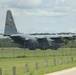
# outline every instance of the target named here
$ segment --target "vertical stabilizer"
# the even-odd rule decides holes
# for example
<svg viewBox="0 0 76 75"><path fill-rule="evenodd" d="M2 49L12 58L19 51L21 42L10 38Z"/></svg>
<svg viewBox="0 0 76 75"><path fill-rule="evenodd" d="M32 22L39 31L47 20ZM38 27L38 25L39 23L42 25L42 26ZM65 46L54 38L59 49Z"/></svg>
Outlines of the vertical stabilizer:
<svg viewBox="0 0 76 75"><path fill-rule="evenodd" d="M12 34L17 34L17 30L14 22L12 14L10 10L8 10L6 14L6 19L5 26L4 35L6 36L10 36Z"/></svg>

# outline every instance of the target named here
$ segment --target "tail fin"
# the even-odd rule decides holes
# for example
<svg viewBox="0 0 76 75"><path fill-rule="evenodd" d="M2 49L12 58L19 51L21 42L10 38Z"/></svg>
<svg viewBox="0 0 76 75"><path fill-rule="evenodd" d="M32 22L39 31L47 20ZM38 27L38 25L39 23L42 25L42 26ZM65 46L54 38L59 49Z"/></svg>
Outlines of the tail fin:
<svg viewBox="0 0 76 75"><path fill-rule="evenodd" d="M14 22L12 14L10 10L8 10L6 16L6 20L4 33L5 36L10 36L12 34L17 34L17 30Z"/></svg>

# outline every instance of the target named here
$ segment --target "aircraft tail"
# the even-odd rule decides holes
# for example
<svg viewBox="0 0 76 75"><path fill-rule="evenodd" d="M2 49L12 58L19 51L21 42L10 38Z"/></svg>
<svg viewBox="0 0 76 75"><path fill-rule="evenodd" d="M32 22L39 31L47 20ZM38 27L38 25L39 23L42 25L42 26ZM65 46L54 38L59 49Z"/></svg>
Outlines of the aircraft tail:
<svg viewBox="0 0 76 75"><path fill-rule="evenodd" d="M12 14L10 10L8 10L6 16L5 28L4 32L4 36L10 36L12 34L17 34L17 30L14 22Z"/></svg>

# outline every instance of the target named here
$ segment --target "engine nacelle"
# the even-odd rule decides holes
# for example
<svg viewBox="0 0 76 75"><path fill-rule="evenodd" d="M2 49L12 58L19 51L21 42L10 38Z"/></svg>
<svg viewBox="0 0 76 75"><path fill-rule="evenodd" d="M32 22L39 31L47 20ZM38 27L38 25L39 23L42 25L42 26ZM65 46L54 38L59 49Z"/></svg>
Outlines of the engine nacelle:
<svg viewBox="0 0 76 75"><path fill-rule="evenodd" d="M35 50L36 49L38 45L37 46L38 42L37 44L37 38L33 37L35 38L30 38L26 39L25 43L25 47L30 49L31 50Z"/></svg>
<svg viewBox="0 0 76 75"><path fill-rule="evenodd" d="M46 38L49 44L50 43L51 44L54 40L49 38L50 37Z"/></svg>

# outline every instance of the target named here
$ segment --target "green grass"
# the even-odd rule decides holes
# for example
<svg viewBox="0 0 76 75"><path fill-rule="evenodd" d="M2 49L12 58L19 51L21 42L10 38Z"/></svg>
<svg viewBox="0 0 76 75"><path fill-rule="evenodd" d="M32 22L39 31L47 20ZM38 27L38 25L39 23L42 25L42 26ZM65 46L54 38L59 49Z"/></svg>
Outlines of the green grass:
<svg viewBox="0 0 76 75"><path fill-rule="evenodd" d="M71 48L63 48L63 49L61 48L57 50L49 50L51 49L45 50L45 54L44 55L44 50L38 50L38 49L35 51L26 49L12 48L3 48L5 49L0 49L0 68L2 68L2 71L3 75L12 75L12 70L13 66L16 66L16 75L43 75L48 73L53 72L67 68L68 68L76 66L76 50L75 48L69 49ZM29 70L27 73L25 69L25 64L26 64L28 63ZM47 65L49 66L45 67L44 66L44 61L47 60L48 64ZM38 70L35 69L35 62L38 62ZM56 66L54 66L53 60L56 59ZM68 63L66 63L66 55L68 58ZM62 58L62 64L60 64L60 58ZM71 57L75 58L74 59L74 60L72 63Z"/></svg>

